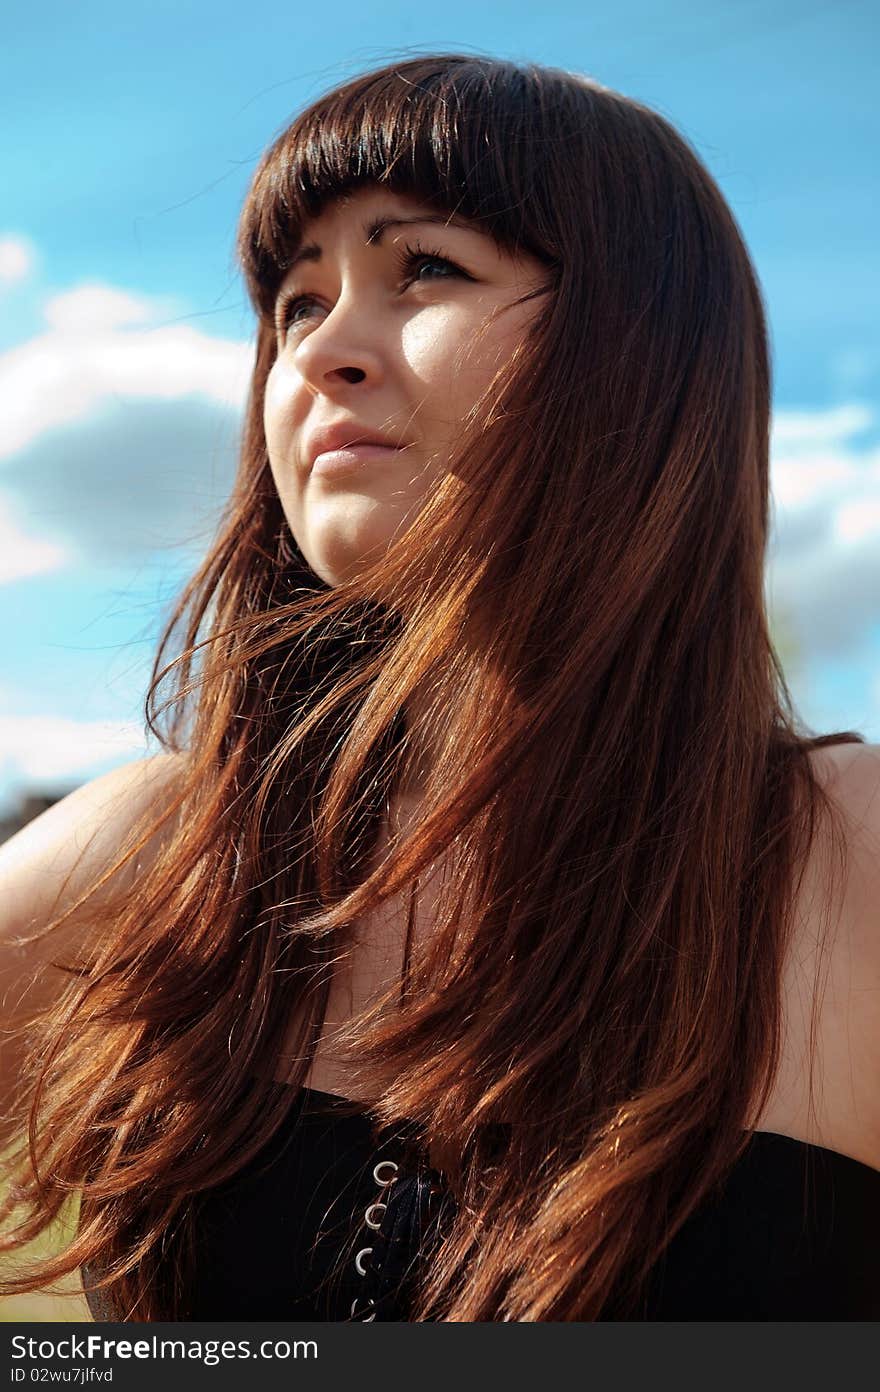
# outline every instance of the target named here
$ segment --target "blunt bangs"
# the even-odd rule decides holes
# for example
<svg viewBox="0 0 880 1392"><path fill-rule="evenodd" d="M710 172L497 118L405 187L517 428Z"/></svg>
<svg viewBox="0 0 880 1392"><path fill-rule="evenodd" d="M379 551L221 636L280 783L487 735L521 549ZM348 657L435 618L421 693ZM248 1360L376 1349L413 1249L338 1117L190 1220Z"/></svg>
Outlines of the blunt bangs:
<svg viewBox="0 0 880 1392"><path fill-rule="evenodd" d="M436 209L471 220L505 249L528 251L551 267L558 257L551 238L536 229L534 211L547 205L541 177L548 142L559 132L559 112L549 127L538 76L513 64L454 56L394 65L357 79L319 99L296 119L270 147L257 170L239 227L239 255L252 300L259 313L271 318L276 291L301 237L304 220L316 218L332 200L367 185L380 185L394 193L410 195Z"/></svg>

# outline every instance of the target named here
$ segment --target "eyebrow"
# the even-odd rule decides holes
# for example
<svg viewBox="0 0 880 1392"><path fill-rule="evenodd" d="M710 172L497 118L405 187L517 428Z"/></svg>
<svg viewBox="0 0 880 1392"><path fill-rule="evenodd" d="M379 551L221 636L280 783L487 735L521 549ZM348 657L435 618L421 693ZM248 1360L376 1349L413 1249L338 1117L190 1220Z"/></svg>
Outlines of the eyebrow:
<svg viewBox="0 0 880 1392"><path fill-rule="evenodd" d="M396 217L382 217L367 222L362 226L366 245L380 246L385 231L391 227L406 226L423 223L435 224L470 231L477 230L469 223L451 214L445 215L432 215L427 213L404 218ZM316 242L300 247L288 264L285 275L302 262L318 262L322 256L322 249Z"/></svg>

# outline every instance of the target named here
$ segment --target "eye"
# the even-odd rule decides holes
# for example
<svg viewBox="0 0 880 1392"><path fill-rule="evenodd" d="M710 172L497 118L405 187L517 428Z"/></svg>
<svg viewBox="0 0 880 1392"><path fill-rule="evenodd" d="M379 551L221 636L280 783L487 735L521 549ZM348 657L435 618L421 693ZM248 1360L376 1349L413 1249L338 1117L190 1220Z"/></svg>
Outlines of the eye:
<svg viewBox="0 0 880 1392"><path fill-rule="evenodd" d="M441 274L439 278L443 279L457 276L466 279L472 278L456 264L435 251L424 248L417 244L413 246L406 244L398 254L398 262L401 274L407 285L418 279L420 270L441 267ZM437 278L432 275L429 279Z"/></svg>
<svg viewBox="0 0 880 1392"><path fill-rule="evenodd" d="M474 279L463 268L437 252L420 246L408 244L395 251L396 268L404 290L411 284L424 281L421 270L431 271L426 280L458 278L466 280ZM315 307L316 301L312 296L288 293L279 300L276 316L276 327L279 334L284 335L289 329L305 322L309 316L300 312Z"/></svg>
<svg viewBox="0 0 880 1392"><path fill-rule="evenodd" d="M310 296L305 296L288 294L282 298L277 309L277 331L282 334L293 325L302 321L298 317L300 309L314 304L314 300Z"/></svg>

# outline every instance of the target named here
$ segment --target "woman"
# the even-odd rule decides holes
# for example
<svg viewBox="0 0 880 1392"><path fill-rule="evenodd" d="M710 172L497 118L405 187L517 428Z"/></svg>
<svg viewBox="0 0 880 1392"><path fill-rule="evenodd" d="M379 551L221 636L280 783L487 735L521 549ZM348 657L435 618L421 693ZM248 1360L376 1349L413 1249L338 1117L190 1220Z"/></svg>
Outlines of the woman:
<svg viewBox="0 0 880 1392"><path fill-rule="evenodd" d="M243 209L238 248L258 319L256 358L235 491L216 539L163 637L146 710L166 754L80 790L12 841L6 852L7 941L28 936L16 981L30 981L39 952L70 967L62 992L48 969L25 1002L44 1022L21 1034L6 1141L35 1126L34 1152L13 1157L20 1217L7 1248L38 1234L72 1191L82 1194L76 1235L62 1255L4 1285L20 1292L82 1267L95 1314L142 1320L226 1317L445 1320L862 1318L880 1315L880 1109L878 1075L880 752L856 733L800 733L769 633L764 601L770 385L762 298L742 238L717 187L685 141L657 113L575 74L446 54L392 65L333 90L299 117L262 158ZM71 876L50 905L44 871ZM158 709L163 680L176 673L175 693ZM182 622L182 653L164 665Z"/></svg>

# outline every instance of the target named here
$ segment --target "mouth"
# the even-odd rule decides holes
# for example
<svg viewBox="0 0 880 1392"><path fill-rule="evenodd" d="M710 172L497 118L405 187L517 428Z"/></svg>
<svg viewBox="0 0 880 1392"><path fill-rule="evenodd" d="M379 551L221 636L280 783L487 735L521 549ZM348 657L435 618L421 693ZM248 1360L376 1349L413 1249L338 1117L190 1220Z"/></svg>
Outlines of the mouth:
<svg viewBox="0 0 880 1392"><path fill-rule="evenodd" d="M402 447L372 442L364 442L351 444L323 451L316 455L311 469L312 473L321 476L327 476L361 470L373 463L387 461L401 452Z"/></svg>

